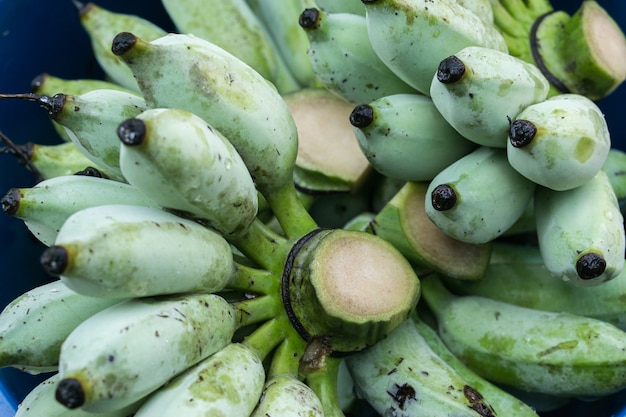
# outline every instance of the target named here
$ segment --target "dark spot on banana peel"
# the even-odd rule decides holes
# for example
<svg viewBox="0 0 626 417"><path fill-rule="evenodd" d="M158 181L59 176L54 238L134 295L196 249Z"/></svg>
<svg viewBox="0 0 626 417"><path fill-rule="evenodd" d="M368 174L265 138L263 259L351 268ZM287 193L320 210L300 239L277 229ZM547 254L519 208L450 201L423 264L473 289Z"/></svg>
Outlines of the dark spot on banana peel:
<svg viewBox="0 0 626 417"><path fill-rule="evenodd" d="M533 140L537 132L537 127L531 122L527 120L519 119L521 120L516 120L510 124L509 135L511 145L517 148L521 148L526 146L530 144Z"/></svg>
<svg viewBox="0 0 626 417"><path fill-rule="evenodd" d="M436 75L438 81L444 84L450 84L454 83L458 81L462 78L465 73L465 66L463 62L456 56L452 55L445 59L440 62Z"/></svg>
<svg viewBox="0 0 626 417"><path fill-rule="evenodd" d="M398 405L401 410L404 409L407 402L416 400L416 392L414 388L407 383L400 385L396 384L389 390L387 392Z"/></svg>
<svg viewBox="0 0 626 417"><path fill-rule="evenodd" d="M490 405L486 403L482 395L475 389L469 385L465 385L463 391L465 398L469 401L471 409L477 412L480 416L485 417L495 417L496 413Z"/></svg>
<svg viewBox="0 0 626 417"><path fill-rule="evenodd" d="M320 11L315 8L307 8L300 14L299 19L299 24L302 28L307 29L315 29L319 27L319 22L318 20L320 15Z"/></svg>
<svg viewBox="0 0 626 417"><path fill-rule="evenodd" d="M87 176L99 178L107 178L100 170L94 167L88 166L82 170L75 172L74 176L75 175L83 176Z"/></svg>
<svg viewBox="0 0 626 417"><path fill-rule="evenodd" d="M62 379L58 384L55 393L55 397L58 402L71 409L75 409L82 406L85 401L85 393L80 381L74 378L68 378L66 379Z"/></svg>
<svg viewBox="0 0 626 417"><path fill-rule="evenodd" d="M5 213L12 216L16 214L19 208L20 198L21 200L21 195L20 190L16 188L11 188L5 195L1 200L2 208Z"/></svg>
<svg viewBox="0 0 626 417"><path fill-rule="evenodd" d="M138 39L135 35L129 32L121 32L114 37L112 44L111 50L115 56L119 56L123 55L132 49L135 45Z"/></svg>
<svg viewBox="0 0 626 417"><path fill-rule="evenodd" d="M117 129L117 133L122 143L128 146L137 146L143 143L146 136L147 129L144 121L136 118L130 118L121 123Z"/></svg>
<svg viewBox="0 0 626 417"><path fill-rule="evenodd" d="M431 194L431 203L434 209L438 211L446 211L452 209L456 204L457 200L457 196L455 191L450 185L446 184L441 184L434 188Z"/></svg>
<svg viewBox="0 0 626 417"><path fill-rule="evenodd" d="M350 123L355 127L360 128L365 128L371 124L374 120L374 110L370 105L366 104L362 104L355 107L350 114L349 119Z"/></svg>
<svg viewBox="0 0 626 417"><path fill-rule="evenodd" d="M602 255L593 252L589 252L579 257L576 263L576 270L579 277L584 280L594 279L601 275L605 271L606 265L606 261Z"/></svg>
<svg viewBox="0 0 626 417"><path fill-rule="evenodd" d="M68 251L63 247L58 245L54 245L44 249L39 261L48 274L57 276L62 274L66 270L69 263L69 256Z"/></svg>

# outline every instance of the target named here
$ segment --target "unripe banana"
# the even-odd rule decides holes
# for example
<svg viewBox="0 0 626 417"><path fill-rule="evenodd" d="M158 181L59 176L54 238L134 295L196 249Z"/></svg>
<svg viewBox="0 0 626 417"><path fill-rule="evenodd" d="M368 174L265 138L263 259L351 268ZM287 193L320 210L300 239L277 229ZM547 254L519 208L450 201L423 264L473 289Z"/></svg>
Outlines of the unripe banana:
<svg viewBox="0 0 626 417"><path fill-rule="evenodd" d="M601 170L589 181L582 186L564 191L556 191L543 187L538 187L534 199L535 215L539 247L547 269L554 275L573 284L587 286L600 284L617 276L623 268L626 248L625 241L624 220L615 194L607 175Z"/></svg>
<svg viewBox="0 0 626 417"><path fill-rule="evenodd" d="M422 277L424 299L437 316L438 333L450 351L474 371L490 381L528 391L561 396L598 396L616 392L626 387L626 332L604 321L566 313L547 312L518 306L484 297L470 296L457 297L450 294L434 276Z"/></svg>
<svg viewBox="0 0 626 417"><path fill-rule="evenodd" d="M329 13L350 13L365 16L365 10L364 6L361 2L357 1L345 0L314 0L314 3L322 10Z"/></svg>
<svg viewBox="0 0 626 417"><path fill-rule="evenodd" d="M370 163L377 171L385 176L406 181L423 181L430 180L446 167L475 149L477 145L463 138L441 115L429 97L416 94L394 94L354 107L350 117L361 150Z"/></svg>
<svg viewBox="0 0 626 417"><path fill-rule="evenodd" d="M616 148L611 148L602 169L607 175L618 200L621 209L626 203L626 152Z"/></svg>
<svg viewBox="0 0 626 417"><path fill-rule="evenodd" d="M274 0L254 0L248 1L255 13L263 22L265 27L270 34L278 50L290 72L302 88L310 88L320 86L312 67L307 51L309 44L308 37L299 24L299 16L304 9L316 5L314 0L291 0L278 2ZM363 10L363 6L358 6Z"/></svg>
<svg viewBox="0 0 626 417"><path fill-rule="evenodd" d="M407 182L387 204L383 206L370 223L369 230L380 237L391 243L410 261L419 268L438 271L445 275L460 279L479 279L483 275L489 261L492 243L476 244L466 243L450 237L441 230L428 218L424 203L427 198L428 183Z"/></svg>
<svg viewBox="0 0 626 417"><path fill-rule="evenodd" d="M161 2L180 33L189 33L213 43L232 54L247 64L268 80L274 83L281 93L287 93L298 89L299 87L285 63L278 49L270 35L262 23L252 10L245 0L224 0L207 5L205 2L196 0L162 0Z"/></svg>
<svg viewBox="0 0 626 417"><path fill-rule="evenodd" d="M434 104L444 118L464 137L480 145L506 148L510 121L526 107L546 99L550 89L550 84L537 67L501 51L485 47L469 46L442 60L430 86L430 94Z"/></svg>
<svg viewBox="0 0 626 417"><path fill-rule="evenodd" d="M166 31L153 23L138 16L124 13L116 13L97 5L90 1L86 5L79 4L79 21L89 36L96 60L109 78L115 83L134 91L140 90L136 80L127 66L116 56L111 52L111 42L116 34L122 31L131 31L140 37L149 41L165 35Z"/></svg>
<svg viewBox="0 0 626 417"><path fill-rule="evenodd" d="M257 191L242 159L230 142L218 131L194 114L184 110L160 108L148 110L120 124L118 130L119 139L122 143L120 154L120 166L127 181L166 208L186 212L205 221L222 234L229 235L244 231L254 219L258 210Z"/></svg>
<svg viewBox="0 0 626 417"><path fill-rule="evenodd" d="M626 296L626 267L613 279L600 285L589 287L573 285L559 279L555 279L551 272L547 270L538 247L529 245L494 242L493 248L489 264L482 279L471 282L443 278L443 282L453 291L462 295L472 295L486 297L522 306L540 310L571 313L603 320L626 330L626 307L622 301Z"/></svg>
<svg viewBox="0 0 626 417"><path fill-rule="evenodd" d="M71 175L93 165L93 161L87 158L78 148L74 143L70 142L48 145L32 142L28 142L23 145L18 145L19 152L6 147L6 152L20 158L24 155L27 161L19 160L34 172L32 173L41 180L49 179L58 176ZM61 129L66 130L62 126L58 125ZM102 176L108 176L104 172Z"/></svg>
<svg viewBox="0 0 626 417"><path fill-rule="evenodd" d="M59 368L60 379L56 391L56 399L71 410L80 407L89 412L108 412L118 410L140 400L186 369L220 350L230 342L236 327L234 308L223 298L212 294L198 294L185 296L137 299L129 300L106 309L86 320L71 333L62 345Z"/></svg>
<svg viewBox="0 0 626 417"><path fill-rule="evenodd" d="M69 289L65 284L58 280L37 287L30 290L15 299L6 306L0 314L0 367L11 366L33 374L53 371L57 369L60 346L72 330L90 316L121 301L122 300L102 297L96 298L81 295Z"/></svg>
<svg viewBox="0 0 626 417"><path fill-rule="evenodd" d="M257 403L263 390L265 379L265 372L262 362L253 350L243 344L237 343L231 343L194 366L172 380L166 385L150 396L136 413L134 417L170 417L241 416L250 416Z"/></svg>
<svg viewBox="0 0 626 417"><path fill-rule="evenodd" d="M141 401L130 405L119 410L105 413L96 413L96 414L79 409L69 409L58 402L55 398L55 392L59 377L58 373L55 374L36 385L20 403L16 411L15 417L131 417L139 408L142 403Z"/></svg>
<svg viewBox="0 0 626 417"><path fill-rule="evenodd" d="M584 96L573 94L561 94L538 103L528 106L512 119L509 131L509 140L507 144L507 154L510 164L520 173L536 183L545 187L560 191L577 187L592 179L602 167L607 157L611 144L610 134L603 113L596 104Z"/></svg>
<svg viewBox="0 0 626 417"><path fill-rule="evenodd" d="M316 8L307 8L301 14L299 20L300 25L305 31L309 40L308 54L316 77L329 89L352 103L368 103L378 98L393 94L404 93L412 93L416 91L395 75L378 57L369 41L367 24L365 16L348 13L328 13Z"/></svg>
<svg viewBox="0 0 626 417"><path fill-rule="evenodd" d="M60 277L68 287L81 294L97 297L138 297L191 292L214 292L222 290L234 274L235 267L230 246L224 238L210 229L157 208L122 205L103 205L81 210L69 217L61 228L53 246L46 249L41 257L42 264L49 273Z"/></svg>
<svg viewBox="0 0 626 417"><path fill-rule="evenodd" d="M474 388L480 392L488 403L493 409L496 416L538 417L534 410L519 399L481 377L469 368L453 354L446 346L438 335L435 329L431 327L414 315L412 318L414 322L417 332L434 352L438 356L450 366ZM410 335L416 335L412 331Z"/></svg>
<svg viewBox="0 0 626 417"><path fill-rule="evenodd" d="M166 107L187 110L197 115L219 131L230 141L240 154L260 191L265 195L293 181L293 167L297 151L297 130L289 109L276 89L248 65L216 45L192 35L171 34L148 43L138 36L123 32L113 40L113 50L131 68L139 83L149 107Z"/></svg>
<svg viewBox="0 0 626 417"><path fill-rule="evenodd" d="M455 239L465 242L479 244L488 242L503 234L522 214L532 199L536 186L509 165L504 149L483 146L453 163L440 172L430 183L426 194L425 209L428 216L442 231Z"/></svg>
<svg viewBox="0 0 626 417"><path fill-rule="evenodd" d="M482 395L432 350L418 331L412 319L408 319L386 337L368 349L346 357L345 361L356 385L357 396L365 399L381 415L387 416L400 415L414 417L425 415L436 417L460 416L475 417L495 416L493 410Z"/></svg>
<svg viewBox="0 0 626 417"><path fill-rule="evenodd" d="M492 3L492 0L455 0L458 4L474 13L478 17L482 20L489 25L494 25L494 15Z"/></svg>
<svg viewBox="0 0 626 417"><path fill-rule="evenodd" d="M68 217L82 209L107 204L114 204L137 205L158 208L158 204L143 194L136 188L128 184L97 177L81 175L70 175L51 178L43 181L32 187L10 189L2 199L2 208L6 213L22 220L37 239L49 247L53 244L61 227Z"/></svg>
<svg viewBox="0 0 626 417"><path fill-rule="evenodd" d="M507 52L505 40L495 27L486 23L469 10L453 0L441 0L434 2L427 0L364 0L370 42L377 55L401 79L423 94L429 94L431 83L441 60L456 53L467 46L481 46Z"/></svg>
<svg viewBox="0 0 626 417"><path fill-rule="evenodd" d="M291 375L283 374L274 376L267 381L264 388L258 404L250 416L251 417L283 416L306 417L323 417L324 415L321 402L314 392L304 383Z"/></svg>

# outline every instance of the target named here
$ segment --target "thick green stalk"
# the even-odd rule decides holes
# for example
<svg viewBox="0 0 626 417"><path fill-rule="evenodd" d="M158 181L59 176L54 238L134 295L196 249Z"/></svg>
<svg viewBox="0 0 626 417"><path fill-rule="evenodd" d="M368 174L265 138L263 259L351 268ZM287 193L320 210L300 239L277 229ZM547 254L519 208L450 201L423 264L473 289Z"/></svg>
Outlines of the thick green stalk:
<svg viewBox="0 0 626 417"><path fill-rule="evenodd" d="M316 393L322 405L325 417L344 417L339 400L337 389L337 380L341 358L324 356L318 366L313 369L309 369L305 372L307 385Z"/></svg>
<svg viewBox="0 0 626 417"><path fill-rule="evenodd" d="M282 271L284 261L290 248L285 239L274 232L265 225L257 218L250 225L243 233L228 238L230 242L247 257L269 271L276 272Z"/></svg>

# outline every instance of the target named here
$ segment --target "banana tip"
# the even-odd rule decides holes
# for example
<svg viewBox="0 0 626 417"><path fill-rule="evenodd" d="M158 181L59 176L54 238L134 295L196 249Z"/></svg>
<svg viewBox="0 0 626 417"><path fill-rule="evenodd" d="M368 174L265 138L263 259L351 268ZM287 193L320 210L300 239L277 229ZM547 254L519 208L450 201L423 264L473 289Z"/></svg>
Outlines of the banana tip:
<svg viewBox="0 0 626 417"><path fill-rule="evenodd" d="M59 381L55 393L55 397L58 402L71 409L74 409L82 406L85 402L85 392L79 380L74 378L67 378Z"/></svg>
<svg viewBox="0 0 626 417"><path fill-rule="evenodd" d="M138 38L133 34L129 32L121 32L114 37L112 44L111 50L115 56L119 56L123 55L132 49L137 42Z"/></svg>
<svg viewBox="0 0 626 417"><path fill-rule="evenodd" d="M19 189L15 188L11 188L1 200L2 209L7 214L12 216L16 214L19 208L20 197L21 197Z"/></svg>
<svg viewBox="0 0 626 417"><path fill-rule="evenodd" d="M69 261L69 255L67 249L61 246L54 245L45 249L41 256L40 260L41 264L46 271L47 272L52 275L61 275L66 269L68 265Z"/></svg>

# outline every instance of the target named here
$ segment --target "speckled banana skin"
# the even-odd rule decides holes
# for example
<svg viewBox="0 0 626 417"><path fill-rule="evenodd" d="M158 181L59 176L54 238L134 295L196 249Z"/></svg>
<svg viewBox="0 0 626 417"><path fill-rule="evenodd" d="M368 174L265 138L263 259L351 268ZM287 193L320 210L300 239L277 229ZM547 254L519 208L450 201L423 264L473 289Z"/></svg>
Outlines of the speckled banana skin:
<svg viewBox="0 0 626 417"><path fill-rule="evenodd" d="M426 415L436 417L461 416L474 417L491 417L495 416L491 407L477 390L473 387L442 359L436 355L419 333L412 319L408 319L385 338L368 349L346 357L346 363L357 387L356 395L366 400L380 415L399 415L414 417Z"/></svg>
<svg viewBox="0 0 626 417"><path fill-rule="evenodd" d="M121 409L143 398L183 371L226 346L230 342L235 330L235 318L234 309L224 298L211 294L199 294L166 298L149 298L129 300L102 311L86 320L71 333L62 345L59 366L60 382L57 388L57 399L64 398L63 404L71 404L73 408L81 406L88 412L109 412Z"/></svg>
<svg viewBox="0 0 626 417"><path fill-rule="evenodd" d="M235 268L231 248L224 238L212 230L197 223L156 208L122 205L103 205L82 210L69 217L62 227L54 245L41 256L44 260L49 253L54 259L56 251L66 251L65 268L60 272L61 280L71 288L82 294L94 297L116 297L127 298L191 292L214 292L222 290L233 276Z"/></svg>
<svg viewBox="0 0 626 417"><path fill-rule="evenodd" d="M503 37L493 26L486 23L471 11L455 1L449 0L435 2L424 0L380 0L365 4L369 36L373 48L382 61L403 80L423 94L429 94L431 82L441 60L468 46L482 46L506 52L507 47Z"/></svg>
<svg viewBox="0 0 626 417"><path fill-rule="evenodd" d="M96 298L85 296L74 292L59 280L35 287L15 299L6 306L0 314L0 367L11 366L33 374L57 370L60 347L67 336L80 324L92 315L122 301L122 299L100 297Z"/></svg>
<svg viewBox="0 0 626 417"><path fill-rule="evenodd" d="M53 245L63 223L73 214L82 209L107 204L115 204L138 205L157 208L159 205L132 186L128 184L101 178L79 175L70 175L51 178L43 181L32 187L11 189L4 197L3 203L10 207L8 213L22 220L35 237L47 246Z"/></svg>
<svg viewBox="0 0 626 417"><path fill-rule="evenodd" d="M178 417L183 415L189 417L222 416L249 416L256 405L263 389L265 378L265 371L260 359L253 350L242 344L233 343L228 345L188 370L171 381L164 387L152 394L136 413L134 417Z"/></svg>
<svg viewBox="0 0 626 417"><path fill-rule="evenodd" d="M250 416L251 417L282 416L307 417L322 417L324 416L321 402L313 391L305 384L291 375L281 374L270 378L266 383L262 394L258 404Z"/></svg>

